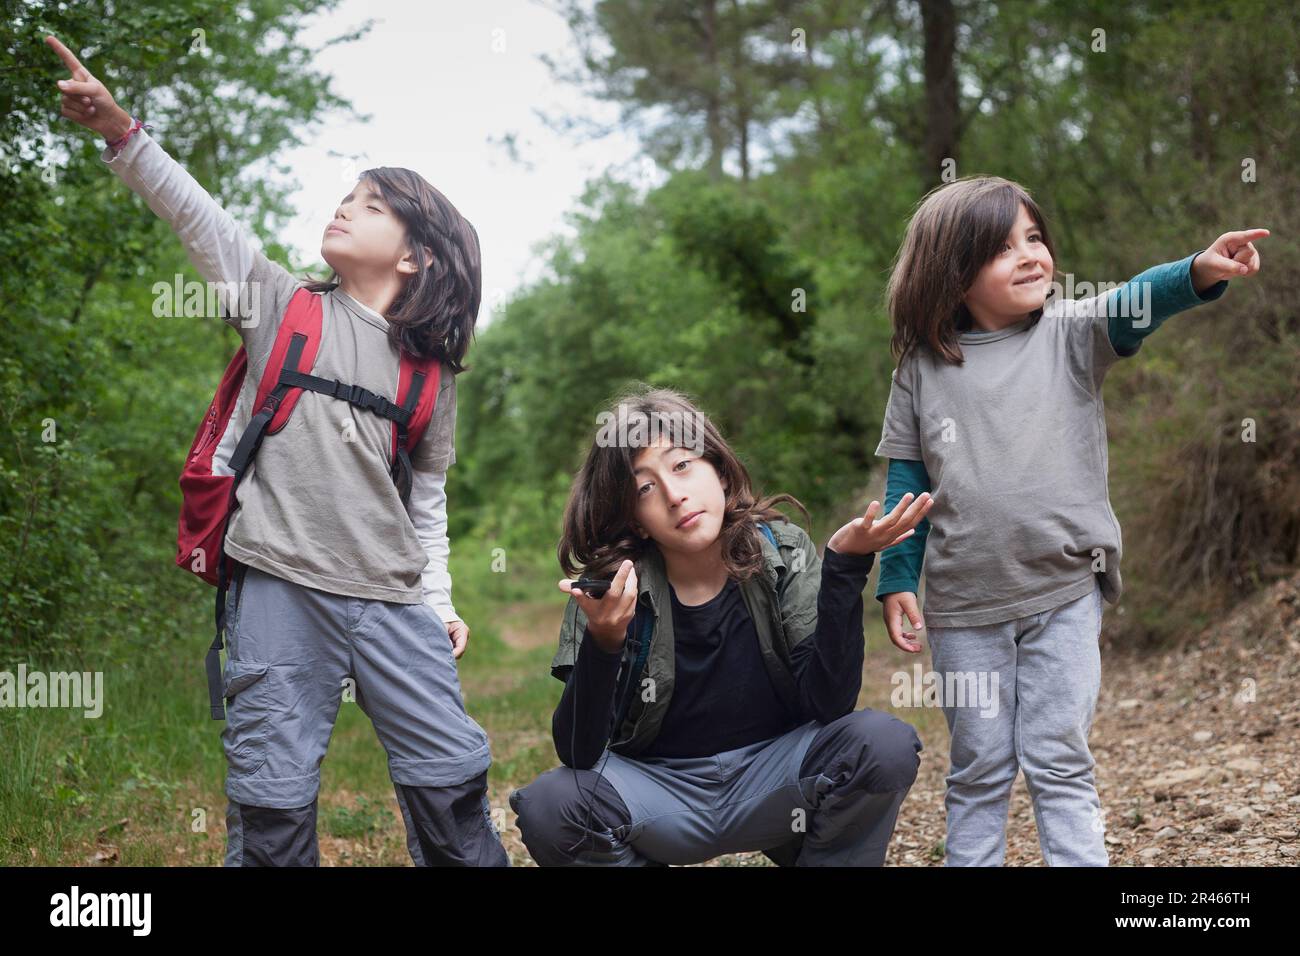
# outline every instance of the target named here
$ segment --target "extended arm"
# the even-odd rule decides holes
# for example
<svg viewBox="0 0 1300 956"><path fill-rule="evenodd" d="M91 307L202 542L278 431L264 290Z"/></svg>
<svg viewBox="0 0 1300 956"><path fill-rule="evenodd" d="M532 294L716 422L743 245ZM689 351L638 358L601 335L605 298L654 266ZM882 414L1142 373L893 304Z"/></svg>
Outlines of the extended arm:
<svg viewBox="0 0 1300 956"><path fill-rule="evenodd" d="M1206 254L1200 251L1181 260L1155 266L1144 271L1110 293L1108 308L1108 334L1116 353L1126 357L1136 354L1144 338L1160 327L1163 322L1177 313L1221 297L1227 287L1227 280L1220 280L1198 291L1194 269L1197 258Z"/></svg>

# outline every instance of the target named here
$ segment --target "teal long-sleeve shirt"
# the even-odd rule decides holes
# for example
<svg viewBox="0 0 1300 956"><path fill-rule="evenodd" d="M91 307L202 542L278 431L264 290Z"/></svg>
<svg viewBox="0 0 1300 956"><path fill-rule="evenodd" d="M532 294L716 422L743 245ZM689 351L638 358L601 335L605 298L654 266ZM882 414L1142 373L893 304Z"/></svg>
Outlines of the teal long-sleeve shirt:
<svg viewBox="0 0 1300 956"><path fill-rule="evenodd" d="M1141 327L1136 326L1132 317L1119 314L1127 309L1111 308L1108 318L1108 336L1118 355L1129 357L1137 352L1143 339L1152 333L1169 317L1196 305L1218 299L1227 288L1227 280L1221 281L1200 294L1196 293L1191 278L1191 266L1198 252L1180 260L1155 266L1146 270L1111 292L1111 302L1124 295L1130 303L1139 302L1139 290L1141 283L1150 283L1149 320ZM926 518L917 525L915 533L905 541L881 552L876 597L881 601L889 593L917 591L930 524ZM890 458L888 466L884 512L888 512L909 492L916 496L932 490L931 479L922 461Z"/></svg>

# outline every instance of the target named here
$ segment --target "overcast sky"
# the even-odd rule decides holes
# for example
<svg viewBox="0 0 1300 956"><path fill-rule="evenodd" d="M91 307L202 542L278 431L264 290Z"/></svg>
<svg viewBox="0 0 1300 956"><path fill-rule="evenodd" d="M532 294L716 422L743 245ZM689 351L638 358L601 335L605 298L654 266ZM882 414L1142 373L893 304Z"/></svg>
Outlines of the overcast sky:
<svg viewBox="0 0 1300 956"><path fill-rule="evenodd" d="M584 182L610 167L620 167L620 178L646 185L655 174L639 158L636 139L621 132L585 144L549 131L533 111L613 120L618 108L586 97L574 85L555 83L537 55L545 52L561 62L573 62L577 55L566 24L558 15L529 0L478 0L423 2L408 0L345 0L334 15L319 18L303 40L313 47L374 17L379 21L363 39L323 50L314 67L334 77L334 90L372 120L363 124L328 117L302 148L283 154L301 188L295 196L297 214L283 240L298 253L298 262L318 262L322 229L360 170L379 165L408 167L420 173L444 194L476 227L482 244L484 293L479 327L491 320L491 310L540 270L529 247L555 233L568 231L562 217L581 193ZM513 132L528 166L512 161L505 147L489 141ZM361 154L354 163L331 156L329 150Z"/></svg>

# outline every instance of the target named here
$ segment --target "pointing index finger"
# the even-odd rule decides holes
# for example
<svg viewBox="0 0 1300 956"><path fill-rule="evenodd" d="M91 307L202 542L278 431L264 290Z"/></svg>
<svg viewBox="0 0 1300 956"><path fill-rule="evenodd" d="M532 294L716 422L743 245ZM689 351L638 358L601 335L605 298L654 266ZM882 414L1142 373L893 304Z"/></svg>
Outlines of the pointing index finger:
<svg viewBox="0 0 1300 956"><path fill-rule="evenodd" d="M46 41L57 53L69 70L73 78L79 80L85 80L89 78L89 74L73 53L60 41L52 35L47 35Z"/></svg>
<svg viewBox="0 0 1300 956"><path fill-rule="evenodd" d="M1252 228L1254 229L1241 230L1228 233L1227 236L1231 241L1242 244L1266 237L1270 235L1270 230L1263 228Z"/></svg>

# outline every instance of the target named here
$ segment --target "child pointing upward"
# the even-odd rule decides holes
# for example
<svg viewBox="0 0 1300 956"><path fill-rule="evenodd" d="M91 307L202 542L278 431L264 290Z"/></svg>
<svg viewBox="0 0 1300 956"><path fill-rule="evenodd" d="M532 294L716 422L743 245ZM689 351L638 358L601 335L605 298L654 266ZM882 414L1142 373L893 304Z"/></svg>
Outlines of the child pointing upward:
<svg viewBox="0 0 1300 956"><path fill-rule="evenodd" d="M503 865L508 861L489 817L485 778L490 761L487 736L464 710L454 659L464 651L469 629L451 607L447 557L444 475L454 460L455 384L478 312L481 291L478 238L473 228L437 190L409 169L368 169L332 212L320 252L335 274L306 288L319 297L323 323L312 374L361 387L380 396L396 396L401 352L436 361L442 372L434 416L422 440L412 450L409 507L392 479L391 421L329 394L303 389L286 428L267 435L242 483L225 538L225 555L238 566L225 608L228 655L224 671L228 865L317 865L315 822L320 770L345 686L353 686L386 751L416 864ZM250 366L235 411L214 457L214 471L229 458L245 426L288 303L301 289L297 279L256 250L227 213L125 111L62 43L46 37L72 74L60 83L63 115L105 137L109 144L101 158L175 230L199 274L217 285L226 321L241 335Z"/></svg>

